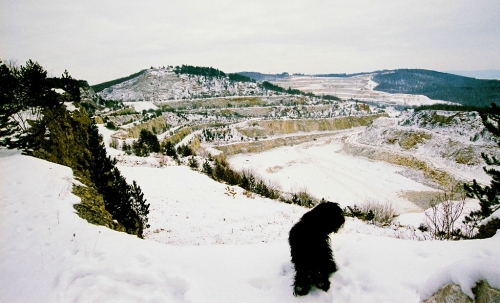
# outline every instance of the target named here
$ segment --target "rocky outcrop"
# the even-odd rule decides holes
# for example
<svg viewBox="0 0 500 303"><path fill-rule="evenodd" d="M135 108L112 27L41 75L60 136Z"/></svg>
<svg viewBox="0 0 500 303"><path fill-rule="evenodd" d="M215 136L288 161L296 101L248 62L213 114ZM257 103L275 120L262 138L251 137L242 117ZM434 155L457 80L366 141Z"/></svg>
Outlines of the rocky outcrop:
<svg viewBox="0 0 500 303"><path fill-rule="evenodd" d="M474 294L476 303L500 303L500 290L491 287L486 281L482 280L480 280L472 290Z"/></svg>
<svg viewBox="0 0 500 303"><path fill-rule="evenodd" d="M463 293L459 285L450 283L446 285L440 289L427 300L422 301L422 303L473 303L474 301L468 297L465 293Z"/></svg>
<svg viewBox="0 0 500 303"><path fill-rule="evenodd" d="M446 285L440 289L429 298L421 302L424 303L500 303L500 290L494 288L489 285L487 281L481 280L476 285L472 290L475 298L472 299L464 293L459 285L451 283Z"/></svg>

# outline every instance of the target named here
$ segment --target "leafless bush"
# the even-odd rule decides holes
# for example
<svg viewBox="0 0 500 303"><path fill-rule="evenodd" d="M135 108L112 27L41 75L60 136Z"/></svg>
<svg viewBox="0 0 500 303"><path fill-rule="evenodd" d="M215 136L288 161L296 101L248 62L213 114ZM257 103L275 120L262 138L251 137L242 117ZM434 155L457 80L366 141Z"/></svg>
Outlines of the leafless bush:
<svg viewBox="0 0 500 303"><path fill-rule="evenodd" d="M425 213L426 217L426 224L429 228L429 230L436 240L450 240L462 238L461 231L455 225L462 214L464 209L466 196L464 192L458 187L454 187L448 190L443 190L431 203L431 208Z"/></svg>
<svg viewBox="0 0 500 303"><path fill-rule="evenodd" d="M369 199L359 206L362 213L367 214L366 217L372 217L371 221L379 223L383 225L389 225L393 220L397 214L396 210L392 203L388 202L382 203ZM372 215L367 215L371 213Z"/></svg>
<svg viewBox="0 0 500 303"><path fill-rule="evenodd" d="M118 149L119 147L119 142L117 138L113 137L112 136L109 146L115 149Z"/></svg>
<svg viewBox="0 0 500 303"><path fill-rule="evenodd" d="M167 157L162 154L160 154L158 160L160 167L167 166L168 164L168 157Z"/></svg>
<svg viewBox="0 0 500 303"><path fill-rule="evenodd" d="M295 189L292 188L292 192L287 194L287 198L284 198L284 202L291 204L294 204L309 208L313 208L315 206L319 203L319 200L310 193L308 189L304 187L305 188Z"/></svg>

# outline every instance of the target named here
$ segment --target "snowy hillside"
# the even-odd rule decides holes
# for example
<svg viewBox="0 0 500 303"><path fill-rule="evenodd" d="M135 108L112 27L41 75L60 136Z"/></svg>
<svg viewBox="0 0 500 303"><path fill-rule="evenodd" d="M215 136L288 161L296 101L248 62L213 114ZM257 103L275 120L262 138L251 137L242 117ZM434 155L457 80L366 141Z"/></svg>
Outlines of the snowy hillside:
<svg viewBox="0 0 500 303"><path fill-rule="evenodd" d="M114 85L99 92L98 95L105 100L113 100L127 102L143 101L158 102L213 97L238 96L268 96L277 94L275 92L264 90L258 83L230 81L227 77L212 77L184 74L176 74L171 66L163 68L152 68L127 81ZM339 77L289 76L271 81L272 83L284 88L298 89L305 92L313 93L319 96L324 95L333 95L345 100L353 99L378 103L382 105L402 105L407 106L446 103L438 100L432 100L422 95L398 94L392 94L374 90L377 85L372 79L373 75L369 74L364 74L350 77Z"/></svg>
<svg viewBox="0 0 500 303"><path fill-rule="evenodd" d="M480 153L484 153L500 156L496 141L485 128L477 112L451 112L426 110L416 112L408 111L402 113L400 117L394 118L381 118L376 121L357 137L348 142L355 144L360 144L399 153L405 153L422 158L456 175L457 179L468 180L475 178L487 182L488 179L481 168L485 165Z"/></svg>
<svg viewBox="0 0 500 303"><path fill-rule="evenodd" d="M98 93L99 96L106 100L126 101L146 101L159 102L173 100L213 97L236 96L244 96L263 95L264 91L256 83L231 81L226 77L208 77L195 75L181 74L176 74L171 66L163 68L155 68L149 69L140 75L129 80L109 87Z"/></svg>
<svg viewBox="0 0 500 303"><path fill-rule="evenodd" d="M0 302L417 302L428 297L439 288L449 282L458 283L470 297L472 288L479 279L486 279L494 287L500 288L500 276L496 266L500 261L500 236L489 239L452 242L403 240L364 234L367 226L349 218L342 233L331 235L332 246L339 269L331 278L332 287L328 293L316 290L304 298L292 297L293 269L286 240L287 231L306 209L260 198L250 199L238 192L234 198L224 195L224 186L198 173L182 167L150 168L121 168L128 178L137 180L151 204L152 232L146 240L90 224L78 217L71 206L80 200L70 192L75 181L69 168L12 152L2 151L0 155L1 185L0 198L2 233L0 237Z"/></svg>
<svg viewBox="0 0 500 303"><path fill-rule="evenodd" d="M393 106L398 105L403 106L426 105L438 103L447 103L447 102L436 100L432 100L423 95L399 94L392 94L374 90L377 85L372 79L373 74L365 74L348 77L327 77L305 76L297 76L293 75L272 81L273 84L288 88L289 87L307 92L311 92L318 95L333 95L345 100L354 99L362 101L366 101L375 102L381 105L386 105Z"/></svg>

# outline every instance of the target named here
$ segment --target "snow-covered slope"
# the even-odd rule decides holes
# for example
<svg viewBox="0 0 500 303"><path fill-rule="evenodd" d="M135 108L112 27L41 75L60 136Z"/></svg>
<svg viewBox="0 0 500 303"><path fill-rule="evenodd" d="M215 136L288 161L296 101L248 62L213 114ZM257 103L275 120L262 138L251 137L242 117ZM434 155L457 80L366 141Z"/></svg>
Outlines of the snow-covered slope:
<svg viewBox="0 0 500 303"><path fill-rule="evenodd" d="M238 193L234 199L224 195L221 185L190 170L176 169L159 169L157 174L132 168L123 169L127 178L137 177L147 199L154 201L151 213L152 221L170 224L172 234L182 232L187 236L191 228L198 226L206 231L191 231L215 239L215 235L234 229L230 244L206 245L173 241L174 245L145 240L90 224L78 217L72 207L79 199L70 192L74 178L69 168L12 152L0 151L0 225L0 302L419 302L448 282L459 283L467 294L478 279L486 279L494 287L500 288L500 276L496 265L500 262L500 236L489 239L453 242L399 240L385 237L362 234L363 227L353 230L348 227L355 221L347 220L345 229L354 233L332 234L332 247L340 270L331 277L332 287L328 293L315 290L304 298L294 298L292 293L293 268L289 259L289 249L285 237L278 237L269 243L251 244L235 244L260 242L262 232L270 234L275 233L277 223L284 232L303 211L296 207L263 199L252 200ZM162 187L162 174L171 174L192 187ZM258 231L245 234L236 231L244 227L257 229L259 224ZM276 214L276 224L269 221L272 213ZM165 242L165 238L156 241Z"/></svg>
<svg viewBox="0 0 500 303"><path fill-rule="evenodd" d="M410 111L403 112L401 116L396 118L382 118L375 120L371 126L350 141L351 144L359 144L373 147L379 150L384 150L416 156L452 173L459 179L470 181L474 178L486 182L490 179L484 174L482 168L485 164L481 156L483 152L492 155L500 156L497 143L490 133L486 130L478 113L474 112L453 112L429 110L415 112Z"/></svg>
<svg viewBox="0 0 500 303"><path fill-rule="evenodd" d="M432 100L425 96L421 95L399 94L392 94L373 90L378 85L372 80L373 74L364 74L350 77L328 77L306 76L298 76L292 75L288 77L272 81L273 84L287 88L289 87L307 92L311 92L318 95L333 95L345 100L354 99L362 101L370 101L385 105L403 105L407 106L420 105L425 105L439 103L448 103L437 100Z"/></svg>
<svg viewBox="0 0 500 303"><path fill-rule="evenodd" d="M134 78L119 84L114 85L98 93L99 96L106 100L117 100L125 102L130 101L143 101L160 102L164 101L210 97L239 96L264 95L264 91L256 83L248 82L239 82L231 81L226 77L211 77L183 74L176 74L170 66L165 68L155 68L149 69L140 75Z"/></svg>
<svg viewBox="0 0 500 303"><path fill-rule="evenodd" d="M411 180L398 173L402 168L382 162L376 162L363 158L351 156L341 152L343 144L340 139L345 136L363 131L363 128L358 128L349 132L340 132L329 137L321 138L313 142L304 143L299 145L282 147L257 154L243 154L234 156L229 159L230 164L237 169L253 169L261 175L280 184L285 191L294 192L305 189L315 196L340 203L342 207L362 204L368 201L375 201L380 204L391 202L399 213L421 212L421 208L401 197L399 193L404 190L423 191L429 191L433 189Z"/></svg>

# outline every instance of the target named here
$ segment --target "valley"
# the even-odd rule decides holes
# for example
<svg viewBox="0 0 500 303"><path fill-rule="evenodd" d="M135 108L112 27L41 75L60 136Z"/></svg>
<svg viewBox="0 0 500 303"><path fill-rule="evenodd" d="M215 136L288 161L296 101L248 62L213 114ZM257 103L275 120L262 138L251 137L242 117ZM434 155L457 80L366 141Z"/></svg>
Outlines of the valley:
<svg viewBox="0 0 500 303"><path fill-rule="evenodd" d="M454 111L408 105L448 104L427 97L376 92L366 74L325 81L316 76L289 89L236 77L197 75L177 74L173 68L152 68L100 87L97 93L90 87L82 88L81 103L66 101L58 107L58 117L65 117L47 133L60 148L54 151L57 160L65 160L72 168L22 154L19 150L0 149L1 186L0 197L0 220L5 231L0 239L2 249L0 297L7 302L312 302L421 302L449 283L456 283L470 298L476 281L485 280L498 289L498 273L493 265L499 263L498 235L485 239L469 239L479 228L471 229L463 221L466 215L479 207L479 201L464 197L463 184L474 179L488 185L481 152L499 157L497 139L484 126L479 113L453 106ZM290 261L289 232L302 216L323 199L338 202L346 218L343 228L329 237L339 271L330 277L332 287L327 293L314 288L308 297L293 297L294 266ZM119 221L106 212L109 206L127 206L109 203L120 193L131 194L122 198L147 216L137 235L130 221ZM447 217L438 211L451 206L456 216L451 226L453 231L460 229L467 240L447 241L431 220ZM90 165L93 175L80 169L90 155L100 165ZM484 223L495 222L500 215L498 210ZM96 185L102 186L107 196L96 194ZM106 186L106 171L116 178ZM42 155L53 156L47 143ZM126 235L123 222L133 228ZM330 84L344 87L332 91ZM88 176L101 178L89 183Z"/></svg>
<svg viewBox="0 0 500 303"><path fill-rule="evenodd" d="M303 190L319 201L322 197L345 206L361 205L367 201L394 205L398 214L423 213L441 192L449 190L458 184L476 179L486 183L488 178L482 169L484 162L481 157L482 152L497 154L496 141L485 131L478 114L429 110L415 111L407 105L449 104L423 96L392 94L376 91L371 73L349 77L324 77L290 76L271 80L274 84L299 90L312 95L294 95L260 89L258 83L227 85L226 80L195 75L176 75L171 68L145 70L142 75L105 89L98 94L103 98L117 97L127 110L104 112L98 116L105 122L111 122L120 129L111 131L101 126L109 152L123 165L129 167L164 167L188 164L188 159L196 159L198 171L206 160L215 156L223 156L236 171L251 171L278 188L286 197ZM161 153L144 158L121 151L123 144L130 146L138 139L141 128L155 133L161 142L173 141L177 146L186 145L193 149L194 155L176 160ZM321 95L338 95L340 100L322 99ZM161 91L170 92L169 97L152 95ZM247 88L231 91L221 88L238 86ZM200 99L199 92L205 89L212 92ZM197 91L188 96L184 93Z"/></svg>
<svg viewBox="0 0 500 303"><path fill-rule="evenodd" d="M423 116L435 117L446 112L404 112L393 110L377 115L343 116L327 119L271 119L267 117L241 117L222 120L207 114L214 124L201 123L195 119L183 119L191 109L162 114L177 123L165 134L157 135L163 141L182 133L176 144L191 146L195 152L194 156L175 158L154 153L147 157L126 154L119 146L125 142L131 145L136 138L124 135L124 130L113 131L100 126L108 152L117 159L121 170L129 180L137 180L144 189L149 202L153 205L150 228L146 232L146 238L163 243L181 244L234 243L231 236L241 220L239 210L221 217L222 222L208 218L204 221L206 203L231 203L230 190L235 190L235 195L246 207L258 202L259 195L246 193L242 188L220 184L213 188L212 181L203 171L202 164L212 157L223 156L236 171L250 171L276 188L285 196L306 192L317 200L324 199L337 202L343 207L372 203L392 205L398 217L393 221L401 226L397 229L363 228L365 233L412 239L423 239L427 236L416 229L425 221L425 212L440 195L458 184L475 179L487 182L488 178L482 169L483 163L479 153L494 150L495 141L478 122L478 117L473 115L460 116L466 124L460 123L443 126L431 126L439 122L430 119L426 127L419 126ZM248 237L243 243L272 242L286 239L286 229L281 229L284 221L291 225L290 216L272 212L261 219L273 226L280 221L275 231L268 233L271 229L252 228L239 230ZM182 214L189 205L193 207L188 216L197 218L195 225L205 222L203 227L185 227L190 221ZM456 161L461 150L471 151L468 161ZM449 144L438 144L449 140L461 142L452 153ZM231 231L223 229L225 218L234 221ZM467 199L467 209L477 208L477 202ZM192 201L177 211L179 201ZM247 210L246 226L251 223L251 211ZM189 168L191 158L197 159L197 166ZM148 107L147 103L134 103L130 106ZM117 148L109 147L113 140L119 140ZM230 212L232 208L226 205L221 213ZM191 188L178 194L178 188ZM192 184L186 184L184 180L192 180ZM148 126L147 122L138 125ZM191 191L194 195L186 196Z"/></svg>

